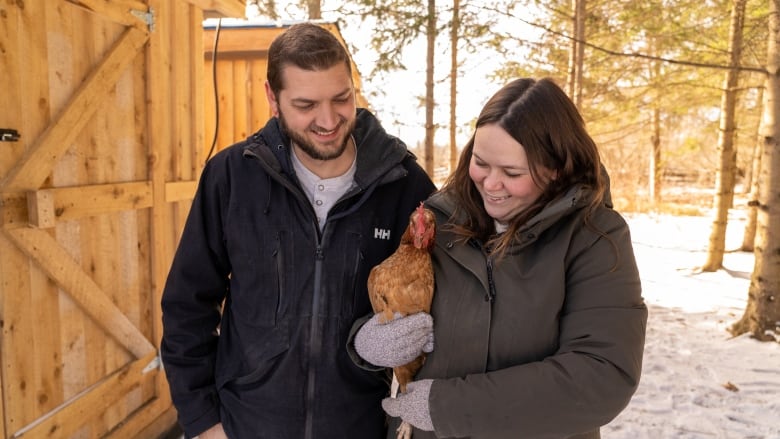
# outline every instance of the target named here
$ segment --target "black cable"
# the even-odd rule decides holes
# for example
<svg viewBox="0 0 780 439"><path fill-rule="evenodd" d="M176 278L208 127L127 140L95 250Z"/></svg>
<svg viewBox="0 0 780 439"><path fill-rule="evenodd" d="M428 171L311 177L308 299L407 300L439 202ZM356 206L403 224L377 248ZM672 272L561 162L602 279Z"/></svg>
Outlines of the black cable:
<svg viewBox="0 0 780 439"><path fill-rule="evenodd" d="M221 22L222 18L219 18L216 26L213 49L211 61L212 61L212 75L214 95L215 117L214 133L210 149L204 163L208 161L213 153L216 145L219 126L219 111L218 90L216 62L218 44L221 27Z"/></svg>

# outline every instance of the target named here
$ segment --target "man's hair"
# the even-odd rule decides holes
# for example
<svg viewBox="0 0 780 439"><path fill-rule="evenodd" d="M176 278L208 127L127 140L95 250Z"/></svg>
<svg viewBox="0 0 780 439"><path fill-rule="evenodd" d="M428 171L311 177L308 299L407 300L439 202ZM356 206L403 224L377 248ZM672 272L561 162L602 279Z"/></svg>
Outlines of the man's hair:
<svg viewBox="0 0 780 439"><path fill-rule="evenodd" d="M291 65L304 70L313 71L326 70L340 63L345 65L350 76L352 72L349 54L339 40L329 31L315 24L309 23L299 23L291 26L284 32L275 38L270 46L268 55L267 79L273 93L277 94L284 89L283 72L284 68Z"/></svg>

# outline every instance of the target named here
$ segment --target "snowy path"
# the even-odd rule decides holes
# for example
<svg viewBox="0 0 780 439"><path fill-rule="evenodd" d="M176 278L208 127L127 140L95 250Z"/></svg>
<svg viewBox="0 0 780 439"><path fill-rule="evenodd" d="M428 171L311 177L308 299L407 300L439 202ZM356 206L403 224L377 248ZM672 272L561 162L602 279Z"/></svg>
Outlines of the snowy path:
<svg viewBox="0 0 780 439"><path fill-rule="evenodd" d="M696 268L703 263L710 226L709 219L694 217L663 217L637 216L629 218L645 296L650 310L642 380L637 392L626 410L601 430L605 439L666 438L780 439L780 344L758 342L746 336L732 338L725 329L743 315L753 260L752 253L728 252L724 259L725 269L714 273L699 273ZM744 222L736 218L729 221L727 249L738 248Z"/></svg>

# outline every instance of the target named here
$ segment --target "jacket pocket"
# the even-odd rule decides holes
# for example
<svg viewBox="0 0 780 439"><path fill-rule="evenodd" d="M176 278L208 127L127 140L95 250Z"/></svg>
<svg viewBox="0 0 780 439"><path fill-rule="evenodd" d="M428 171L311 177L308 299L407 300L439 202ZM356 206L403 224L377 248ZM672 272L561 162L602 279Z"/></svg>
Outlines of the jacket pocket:
<svg viewBox="0 0 780 439"><path fill-rule="evenodd" d="M252 246L244 243L241 253L242 257L233 262L233 272L231 278L231 306L237 320L244 325L260 327L274 327L281 318L285 310L284 305L284 293L287 287L287 277L286 272L290 267L289 260L293 243L285 239L285 230L268 230L265 235Z"/></svg>
<svg viewBox="0 0 780 439"><path fill-rule="evenodd" d="M229 381L225 385L228 387L235 389L255 388L270 378L284 354L289 348L289 344L275 346L273 350L268 352L264 359L257 363L255 369L249 373Z"/></svg>
<svg viewBox="0 0 780 439"><path fill-rule="evenodd" d="M362 275L362 269L364 262L363 250L359 247L354 251L354 260L349 274L351 277L350 290L353 294L345 296L342 309L342 316L352 319L356 309L360 309L361 305L360 297L366 296L366 288L367 278Z"/></svg>
<svg viewBox="0 0 780 439"><path fill-rule="evenodd" d="M285 357L290 348L289 332L286 324L282 322L275 328L269 328L255 334L248 341L246 336L254 331L250 328L240 329L241 337L233 333L223 335L232 339L219 343L226 346L219 354L216 379L218 388L244 389L255 388L272 377Z"/></svg>

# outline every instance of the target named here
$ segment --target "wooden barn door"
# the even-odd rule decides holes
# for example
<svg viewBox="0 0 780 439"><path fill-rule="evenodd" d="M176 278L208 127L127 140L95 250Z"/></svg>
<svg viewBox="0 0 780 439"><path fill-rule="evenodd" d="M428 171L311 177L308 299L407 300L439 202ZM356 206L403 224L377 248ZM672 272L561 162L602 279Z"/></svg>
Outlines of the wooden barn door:
<svg viewBox="0 0 780 439"><path fill-rule="evenodd" d="M164 0L27 0L0 3L0 196L0 411L0 432L3 438L40 438L155 437L176 422L158 356L160 321L159 301L167 270L201 169L202 123L202 1Z"/></svg>

